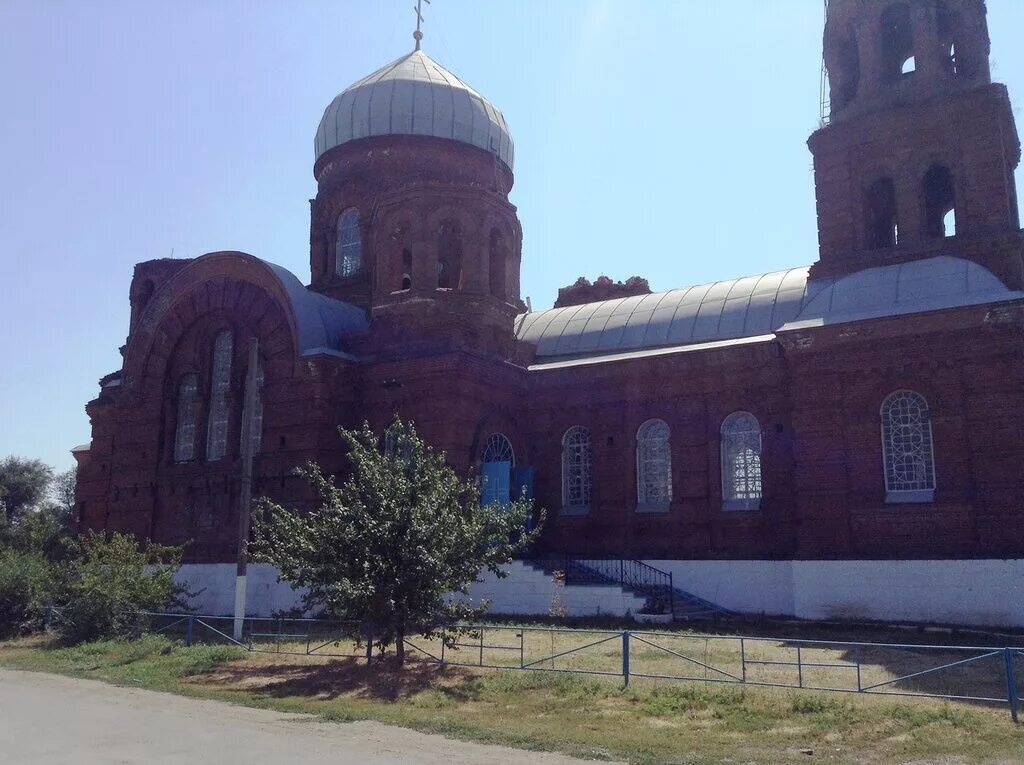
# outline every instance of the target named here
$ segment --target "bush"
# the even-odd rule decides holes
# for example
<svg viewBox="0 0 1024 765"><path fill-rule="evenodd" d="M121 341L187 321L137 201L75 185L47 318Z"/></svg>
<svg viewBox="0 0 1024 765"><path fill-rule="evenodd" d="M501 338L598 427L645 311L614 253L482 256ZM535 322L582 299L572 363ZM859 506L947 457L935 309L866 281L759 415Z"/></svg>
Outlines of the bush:
<svg viewBox="0 0 1024 765"><path fill-rule="evenodd" d="M174 575L180 564L182 549L149 543L141 550L134 536L114 533L108 542L102 535L91 533L81 538L81 555L62 565L59 602L63 604L53 623L54 629L64 642L71 644L129 636L135 628L137 611L157 611L181 606L185 589L174 582Z"/></svg>
<svg viewBox="0 0 1024 765"><path fill-rule="evenodd" d="M39 626L43 607L51 584L51 565L40 555L12 549L1 549L0 554L0 637L8 637L28 633Z"/></svg>

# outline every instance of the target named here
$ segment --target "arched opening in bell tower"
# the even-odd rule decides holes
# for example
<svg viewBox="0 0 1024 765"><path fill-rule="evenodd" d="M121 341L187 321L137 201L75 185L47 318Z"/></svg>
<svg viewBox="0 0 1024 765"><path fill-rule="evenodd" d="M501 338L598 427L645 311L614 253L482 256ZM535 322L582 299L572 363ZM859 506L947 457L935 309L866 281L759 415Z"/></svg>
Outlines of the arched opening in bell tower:
<svg viewBox="0 0 1024 765"><path fill-rule="evenodd" d="M881 19L882 73L884 81L894 82L916 70L916 59L914 49L914 37L909 6L905 3L898 3L888 7L883 13Z"/></svg>
<svg viewBox="0 0 1024 765"><path fill-rule="evenodd" d="M895 186L892 178L882 177L873 182L865 192L866 246L872 249L890 248L896 246L899 240L899 229L896 200Z"/></svg>
<svg viewBox="0 0 1024 765"><path fill-rule="evenodd" d="M933 238L948 238L957 235L955 191L952 173L948 168L942 165L935 165L924 175L923 188L926 235Z"/></svg>

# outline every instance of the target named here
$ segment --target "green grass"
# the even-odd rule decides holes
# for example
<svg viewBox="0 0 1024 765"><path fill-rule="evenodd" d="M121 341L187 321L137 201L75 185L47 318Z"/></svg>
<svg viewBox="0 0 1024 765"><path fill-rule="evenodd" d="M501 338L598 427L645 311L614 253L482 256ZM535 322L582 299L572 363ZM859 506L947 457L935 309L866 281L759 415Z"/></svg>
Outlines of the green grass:
<svg viewBox="0 0 1024 765"><path fill-rule="evenodd" d="M130 642L105 642L64 649L40 637L0 643L0 666L58 673L284 711L309 713L336 722L370 719L455 737L538 750L553 750L595 759L623 759L633 763L791 763L821 760L837 763L1007 763L1024 761L1024 731L1011 723L1005 709L917 699L905 700L699 683L634 682L628 689L613 679L553 673L458 668L413 661L402 670L386 663L369 668L361 660L250 653L232 647L201 645L189 647L162 637L149 636Z"/></svg>

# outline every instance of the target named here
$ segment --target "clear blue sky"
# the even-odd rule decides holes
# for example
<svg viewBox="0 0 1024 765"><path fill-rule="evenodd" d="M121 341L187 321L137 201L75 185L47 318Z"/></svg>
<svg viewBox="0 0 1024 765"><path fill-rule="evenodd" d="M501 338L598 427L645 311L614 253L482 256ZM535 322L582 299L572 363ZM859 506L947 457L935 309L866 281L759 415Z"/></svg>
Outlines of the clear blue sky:
<svg viewBox="0 0 1024 765"><path fill-rule="evenodd" d="M0 0L0 265L0 452L37 456L63 469L72 464L68 449L90 438L84 403L97 394L97 378L118 368L129 316L127 293L135 261L236 248L283 265L308 282L308 199L314 195L313 136L325 105L347 85L411 49L414 0ZM537 308L551 306L557 289L583 275L646 276L656 290L813 263L817 255L811 160L804 141L817 124L822 13L821 0L520 0L435 0L426 10L424 50L502 108L516 140L516 185L512 195L524 227L523 290ZM1017 104L1024 104L1024 1L989 0L995 78L1008 84Z"/></svg>

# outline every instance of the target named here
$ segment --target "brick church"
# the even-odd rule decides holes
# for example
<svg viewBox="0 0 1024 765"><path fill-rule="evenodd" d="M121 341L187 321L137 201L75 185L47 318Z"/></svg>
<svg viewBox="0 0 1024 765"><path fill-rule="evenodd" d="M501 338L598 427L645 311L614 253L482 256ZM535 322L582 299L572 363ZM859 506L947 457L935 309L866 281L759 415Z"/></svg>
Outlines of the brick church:
<svg viewBox="0 0 1024 765"><path fill-rule="evenodd" d="M418 48L355 83L329 103L316 132L310 235L310 285L278 266L241 251L138 263L129 288L130 322L121 368L101 379L99 395L87 404L93 440L77 450L79 526L187 545L187 560L196 567L234 561L240 503L243 402L251 340L257 339L253 493L300 506L313 500L292 468L313 459L332 472L346 466L337 425L384 427L398 412L459 469L484 476L487 497L499 501L523 486L548 513L544 550L664 562L692 590L742 610L817 614L836 601L884 618L856 588L886 590L909 576L920 588L950 586L923 618L943 616L965 580L1024 581L1024 252L1014 178L1021 148L1006 87L991 81L984 0L830 0L824 37L831 115L808 140L815 171L819 251L810 266L652 293L643 280L580 282L561 291L555 308L529 311L520 296L522 227L508 196L514 181L514 141L497 107ZM1009 591L973 594L995 614ZM1018 612L962 618L1024 620Z"/></svg>

